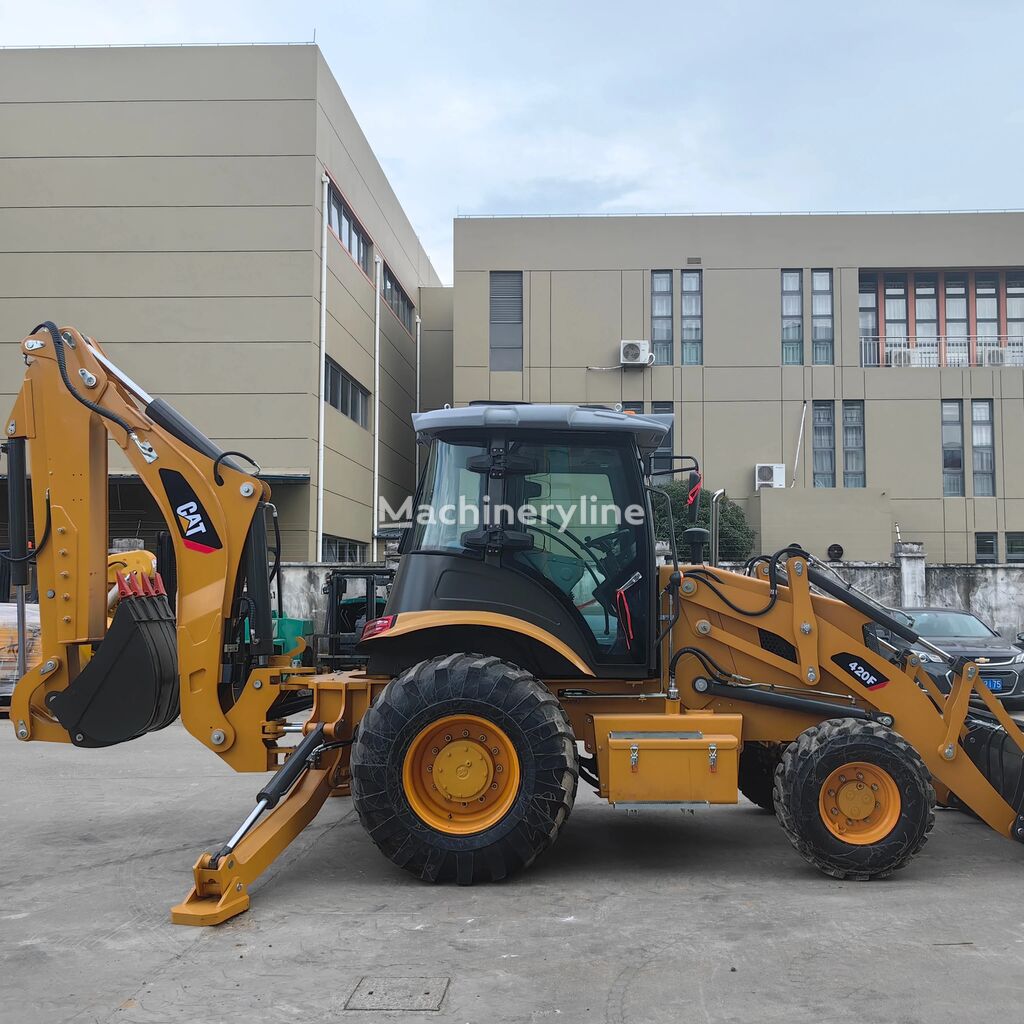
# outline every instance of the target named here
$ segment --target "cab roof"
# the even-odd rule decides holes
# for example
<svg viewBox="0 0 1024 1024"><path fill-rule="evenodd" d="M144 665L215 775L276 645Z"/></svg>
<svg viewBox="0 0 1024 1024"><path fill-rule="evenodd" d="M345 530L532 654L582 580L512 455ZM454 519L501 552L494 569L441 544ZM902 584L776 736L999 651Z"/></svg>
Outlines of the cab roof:
<svg viewBox="0 0 1024 1024"><path fill-rule="evenodd" d="M513 431L559 431L614 434L631 434L640 452L647 453L658 448L672 427L672 414L640 415L628 414L604 407L559 404L478 402L465 407L439 409L413 415L413 424L419 440L429 440L452 432L473 429Z"/></svg>

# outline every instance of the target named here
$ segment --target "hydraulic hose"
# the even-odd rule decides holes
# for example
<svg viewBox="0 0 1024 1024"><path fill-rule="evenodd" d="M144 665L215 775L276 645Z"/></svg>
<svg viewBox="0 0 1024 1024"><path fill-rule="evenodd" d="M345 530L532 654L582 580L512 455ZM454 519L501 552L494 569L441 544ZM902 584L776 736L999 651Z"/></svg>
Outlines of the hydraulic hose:
<svg viewBox="0 0 1024 1024"><path fill-rule="evenodd" d="M98 415L113 422L123 429L131 438L136 439L135 430L127 421L117 414L89 400L79 393L70 381L66 366L66 357L64 349L64 341L56 325L49 320L36 326L31 333L35 334L44 329L50 334L54 347L55 357L61 377L66 388L75 399Z"/></svg>

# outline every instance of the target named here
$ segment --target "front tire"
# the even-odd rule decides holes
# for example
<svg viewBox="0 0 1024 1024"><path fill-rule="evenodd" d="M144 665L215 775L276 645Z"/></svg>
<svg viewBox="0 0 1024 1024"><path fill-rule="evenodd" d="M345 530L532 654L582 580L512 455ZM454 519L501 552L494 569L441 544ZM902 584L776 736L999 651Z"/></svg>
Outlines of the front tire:
<svg viewBox="0 0 1024 1024"><path fill-rule="evenodd" d="M873 722L837 718L807 729L786 749L775 775L774 796L777 818L797 851L811 864L834 878L857 880L883 878L906 865L923 847L934 824L935 796L928 771L917 752L900 735Z"/></svg>
<svg viewBox="0 0 1024 1024"><path fill-rule="evenodd" d="M360 722L351 758L353 804L364 827L387 858L426 881L467 883L500 880L526 867L553 843L572 810L578 778L577 750L568 719L558 700L529 673L493 657L461 653L423 661L388 684Z"/></svg>

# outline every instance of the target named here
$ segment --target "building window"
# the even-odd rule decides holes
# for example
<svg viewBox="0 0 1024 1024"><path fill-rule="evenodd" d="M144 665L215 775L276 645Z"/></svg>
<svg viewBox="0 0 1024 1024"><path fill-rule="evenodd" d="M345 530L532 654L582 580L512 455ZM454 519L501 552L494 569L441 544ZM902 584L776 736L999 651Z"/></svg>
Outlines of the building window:
<svg viewBox="0 0 1024 1024"><path fill-rule="evenodd" d="M354 421L361 427L367 428L369 421L369 399L370 393L341 368L329 355L326 359L325 399L328 404Z"/></svg>
<svg viewBox="0 0 1024 1024"><path fill-rule="evenodd" d="M495 371L521 371L523 367L523 275L521 271L491 271L490 276L490 370Z"/></svg>
<svg viewBox="0 0 1024 1024"><path fill-rule="evenodd" d="M975 563L993 563L997 562L997 534L993 532L980 532L975 534L976 550Z"/></svg>
<svg viewBox="0 0 1024 1024"><path fill-rule="evenodd" d="M964 495L963 444L963 415L962 400L946 400L941 402L941 420L943 483L943 492L945 497L959 497Z"/></svg>
<svg viewBox="0 0 1024 1024"><path fill-rule="evenodd" d="M835 461L835 442L834 401L813 401L813 486L825 488L835 487L836 482Z"/></svg>
<svg viewBox="0 0 1024 1024"><path fill-rule="evenodd" d="M782 308L782 364L787 365L803 365L803 312L802 289L802 270L781 270Z"/></svg>
<svg viewBox="0 0 1024 1024"><path fill-rule="evenodd" d="M999 348L999 320L998 275L994 273L977 273L975 279L976 347L976 365L991 365L992 359L988 352Z"/></svg>
<svg viewBox="0 0 1024 1024"><path fill-rule="evenodd" d="M323 558L324 562L345 563L361 563L366 561L368 544L336 536L324 534L323 539Z"/></svg>
<svg viewBox="0 0 1024 1024"><path fill-rule="evenodd" d="M935 274L916 274L914 278L915 332L914 365L929 367L939 367L938 334L938 304L937 281Z"/></svg>
<svg viewBox="0 0 1024 1024"><path fill-rule="evenodd" d="M975 496L995 496L994 467L994 439L993 406L992 400L973 400L972 405L972 438L973 488Z"/></svg>
<svg viewBox="0 0 1024 1024"><path fill-rule="evenodd" d="M884 280L885 299L884 304L886 364L896 366L909 365L908 330L907 277L903 274L886 274Z"/></svg>
<svg viewBox="0 0 1024 1024"><path fill-rule="evenodd" d="M843 450L844 488L866 488L865 438L864 403L861 399L842 402L843 418Z"/></svg>
<svg viewBox="0 0 1024 1024"><path fill-rule="evenodd" d="M945 279L944 295L945 307L945 334L946 356L945 365L949 367L967 367L970 362L970 356L968 332L967 279L965 274L946 274Z"/></svg>
<svg viewBox="0 0 1024 1024"><path fill-rule="evenodd" d="M877 274L861 274L859 281L859 330L862 366L880 366Z"/></svg>
<svg viewBox="0 0 1024 1024"><path fill-rule="evenodd" d="M1007 532L1005 536L1006 546L1006 562L1024 562L1024 533L1020 532Z"/></svg>
<svg viewBox="0 0 1024 1024"><path fill-rule="evenodd" d="M673 427L666 433L663 444L656 449L652 457L652 472L669 471L673 468L673 444L674 422ZM669 401L652 402L652 414L674 415L674 403Z"/></svg>
<svg viewBox="0 0 1024 1024"><path fill-rule="evenodd" d="M1024 366L1024 272L1014 271L1006 274L1006 313L1007 331L1005 360L1008 365L1017 366Z"/></svg>
<svg viewBox="0 0 1024 1024"><path fill-rule="evenodd" d="M673 360L673 272L669 270L657 270L651 272L651 332L655 365L670 365Z"/></svg>
<svg viewBox="0 0 1024 1024"><path fill-rule="evenodd" d="M814 364L833 364L834 358L833 274L829 268L824 270L812 270L812 360Z"/></svg>
<svg viewBox="0 0 1024 1024"><path fill-rule="evenodd" d="M702 270L683 270L681 274L682 287L681 310L682 365L701 365L703 361L703 317L702 294Z"/></svg>
<svg viewBox="0 0 1024 1024"><path fill-rule="evenodd" d="M386 262L383 266L382 281L383 297L398 319L411 335L414 331L414 325L415 307L392 273Z"/></svg>
<svg viewBox="0 0 1024 1024"><path fill-rule="evenodd" d="M329 225L340 240L342 244L366 275L369 276L372 260L372 246L368 236L332 183L329 190Z"/></svg>
<svg viewBox="0 0 1024 1024"><path fill-rule="evenodd" d="M627 401L621 403L622 412L639 415L643 415L644 411L644 403L641 401Z"/></svg>

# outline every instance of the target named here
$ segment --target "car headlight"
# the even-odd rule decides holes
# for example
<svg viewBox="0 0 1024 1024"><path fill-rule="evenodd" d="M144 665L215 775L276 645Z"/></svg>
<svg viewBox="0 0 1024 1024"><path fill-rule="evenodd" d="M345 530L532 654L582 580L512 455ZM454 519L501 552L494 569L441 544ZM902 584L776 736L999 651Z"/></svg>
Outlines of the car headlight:
<svg viewBox="0 0 1024 1024"><path fill-rule="evenodd" d="M1024 663L1024 652L1021 652L1012 659L1012 663L1018 664L1020 663Z"/></svg>
<svg viewBox="0 0 1024 1024"><path fill-rule="evenodd" d="M911 649L911 653L919 658L922 663L942 663L944 659L930 652L917 649ZM1024 659L1024 652L1022 652L1022 659Z"/></svg>

